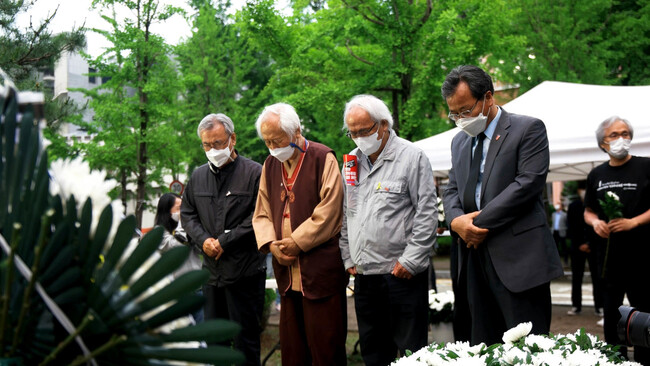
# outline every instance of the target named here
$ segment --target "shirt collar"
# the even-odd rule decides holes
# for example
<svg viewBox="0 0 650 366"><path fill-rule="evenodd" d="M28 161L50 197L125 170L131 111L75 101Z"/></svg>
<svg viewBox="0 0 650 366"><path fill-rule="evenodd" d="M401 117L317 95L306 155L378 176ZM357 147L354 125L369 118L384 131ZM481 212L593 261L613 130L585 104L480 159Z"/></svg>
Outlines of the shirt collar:
<svg viewBox="0 0 650 366"><path fill-rule="evenodd" d="M491 140L501 115L501 110L497 105L497 113L495 117L490 123L487 128L484 132L487 138Z"/></svg>

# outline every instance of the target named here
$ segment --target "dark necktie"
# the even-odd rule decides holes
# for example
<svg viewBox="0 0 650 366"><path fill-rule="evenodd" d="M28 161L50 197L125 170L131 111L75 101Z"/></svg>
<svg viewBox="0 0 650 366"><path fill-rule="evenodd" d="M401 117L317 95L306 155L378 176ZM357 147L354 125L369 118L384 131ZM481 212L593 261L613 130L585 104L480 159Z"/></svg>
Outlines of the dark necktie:
<svg viewBox="0 0 650 366"><path fill-rule="evenodd" d="M485 133L481 133L477 136L478 142L474 150L474 152L470 167L470 170L464 193L463 202L464 211L467 213L473 212L478 210L475 200L475 195L480 169L483 151L483 141L485 137Z"/></svg>

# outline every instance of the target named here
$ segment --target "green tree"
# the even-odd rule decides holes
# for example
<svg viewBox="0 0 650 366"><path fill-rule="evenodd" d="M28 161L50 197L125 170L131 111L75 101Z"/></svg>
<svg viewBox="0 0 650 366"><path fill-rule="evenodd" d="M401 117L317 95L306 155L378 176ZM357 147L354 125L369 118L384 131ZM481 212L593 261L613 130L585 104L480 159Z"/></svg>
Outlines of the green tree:
<svg viewBox="0 0 650 366"><path fill-rule="evenodd" d="M178 173L182 159L178 159L179 143L176 132L181 129L178 101L181 88L174 65L170 57L171 49L161 37L151 32L151 27L154 22L164 21L181 10L170 6L162 8L155 0L138 1L96 0L92 3L96 8L113 9L112 17L103 16L111 25L112 31L94 30L104 35L113 45L97 58L88 60L91 67L97 70L97 75L108 81L92 90L81 90L92 98L89 105L96 115L91 123L78 122L95 136L92 142L82 146L92 167L106 169L121 183L120 197L126 206L128 183L135 181L135 215L138 228L142 227L142 216L148 196L154 183L161 184L163 172ZM114 10L116 6L126 7L134 14L134 18L128 18L119 23Z"/></svg>
<svg viewBox="0 0 650 366"><path fill-rule="evenodd" d="M248 5L241 13L240 20L255 45L269 53L274 62L274 74L263 92L268 94L272 100L286 100L296 106L308 133L340 152L347 151L354 145L340 133L344 103L353 95L361 93L372 93L384 99L394 114L395 128L401 136L410 139L418 139L451 127L443 116L445 109L440 93L440 86L447 72L453 67L463 63L499 65L499 59L521 49L523 41L519 35L509 35L504 24L509 24L517 13L502 1L486 3L479 1L445 1L433 2L344 0L327 2L327 7L312 6L310 2L296 0L292 16L281 16L273 7L273 2L262 0Z"/></svg>
<svg viewBox="0 0 650 366"><path fill-rule="evenodd" d="M268 153L257 137L254 125L255 117L264 102L258 97L259 91L266 83L269 77L268 58L252 49L247 40L241 36L241 31L226 12L230 5L230 1L222 1L198 0L191 2L197 11L193 19L193 35L175 48L184 86L184 99L187 105L182 112L185 125L183 138L188 142L187 149L190 154L188 174L197 166L206 162L196 131L199 121L208 113L223 113L231 117L236 126L237 148L240 153L261 162Z"/></svg>
<svg viewBox="0 0 650 366"><path fill-rule="evenodd" d="M551 80L602 85L644 85L650 82L650 72L647 65L650 61L650 1L582 0L560 0L549 2L541 2L530 0L521 0L512 4L520 9L521 14L512 25L512 32L526 36L526 51L516 55L511 59L506 58L502 69L513 71L508 77L521 86L523 92L546 80Z"/></svg>
<svg viewBox="0 0 650 366"><path fill-rule="evenodd" d="M30 17L30 25L24 29L16 23L16 16L23 13L29 13L31 7L35 5L36 1L10 0L0 0L0 59L0 69L4 70L20 90L26 90L43 92L45 101L44 107L45 117L48 128L45 132L46 137L51 140L60 149L66 146L65 139L57 134L61 121L79 112L80 108L73 101L66 98L59 98L53 100L53 85L49 82L43 80L43 73L48 73L53 71L55 63L65 52L79 51L85 47L85 31L83 27L73 28L68 32L53 34L49 27L51 22L58 14L58 8L48 15L41 23L37 24Z"/></svg>

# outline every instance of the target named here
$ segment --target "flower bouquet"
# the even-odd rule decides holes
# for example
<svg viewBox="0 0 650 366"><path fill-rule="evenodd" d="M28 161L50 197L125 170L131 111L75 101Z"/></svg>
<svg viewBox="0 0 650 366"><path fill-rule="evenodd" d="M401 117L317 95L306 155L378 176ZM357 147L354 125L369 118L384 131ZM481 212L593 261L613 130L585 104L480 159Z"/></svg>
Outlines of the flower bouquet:
<svg viewBox="0 0 650 366"><path fill-rule="evenodd" d="M601 207L605 215L610 221L614 219L623 217L622 210L623 206L618 196L614 193L610 191L607 191L603 200L598 200ZM603 267L602 274L603 279L606 275L610 246L611 233L607 241L606 250Z"/></svg>
<svg viewBox="0 0 650 366"><path fill-rule="evenodd" d="M454 295L452 291L449 291L438 293L434 290L429 290L429 322L432 324L437 324L443 322L451 322L453 315Z"/></svg>
<svg viewBox="0 0 650 366"><path fill-rule="evenodd" d="M444 344L438 344L434 343L394 362L393 366L432 366L455 365L487 365L491 366L512 365L541 365L554 366L569 365L573 366L640 365L634 362L625 361L618 351L618 346L612 346L587 333L582 329L572 334L562 335L529 335L533 324L529 322L520 324L504 333L503 338L504 343L488 346L482 343L471 347L468 342L459 342Z"/></svg>

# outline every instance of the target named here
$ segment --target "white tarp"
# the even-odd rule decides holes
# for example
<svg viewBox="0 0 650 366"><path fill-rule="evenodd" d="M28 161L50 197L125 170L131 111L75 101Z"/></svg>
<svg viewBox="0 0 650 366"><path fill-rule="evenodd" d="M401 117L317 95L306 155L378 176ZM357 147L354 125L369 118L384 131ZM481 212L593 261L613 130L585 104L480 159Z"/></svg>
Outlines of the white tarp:
<svg viewBox="0 0 650 366"><path fill-rule="evenodd" d="M602 86L550 81L542 83L503 106L507 112L535 116L545 122L549 139L550 159L550 169L547 181L583 180L591 169L604 161L608 160L608 156L597 147L595 131L599 123L611 116L617 115L630 121L634 129L634 137L632 141L631 154L639 156L650 156L650 115L646 103L650 103L650 86ZM424 150L431 163L435 177L446 177L451 166L451 140L460 130L456 128L414 143Z"/></svg>

